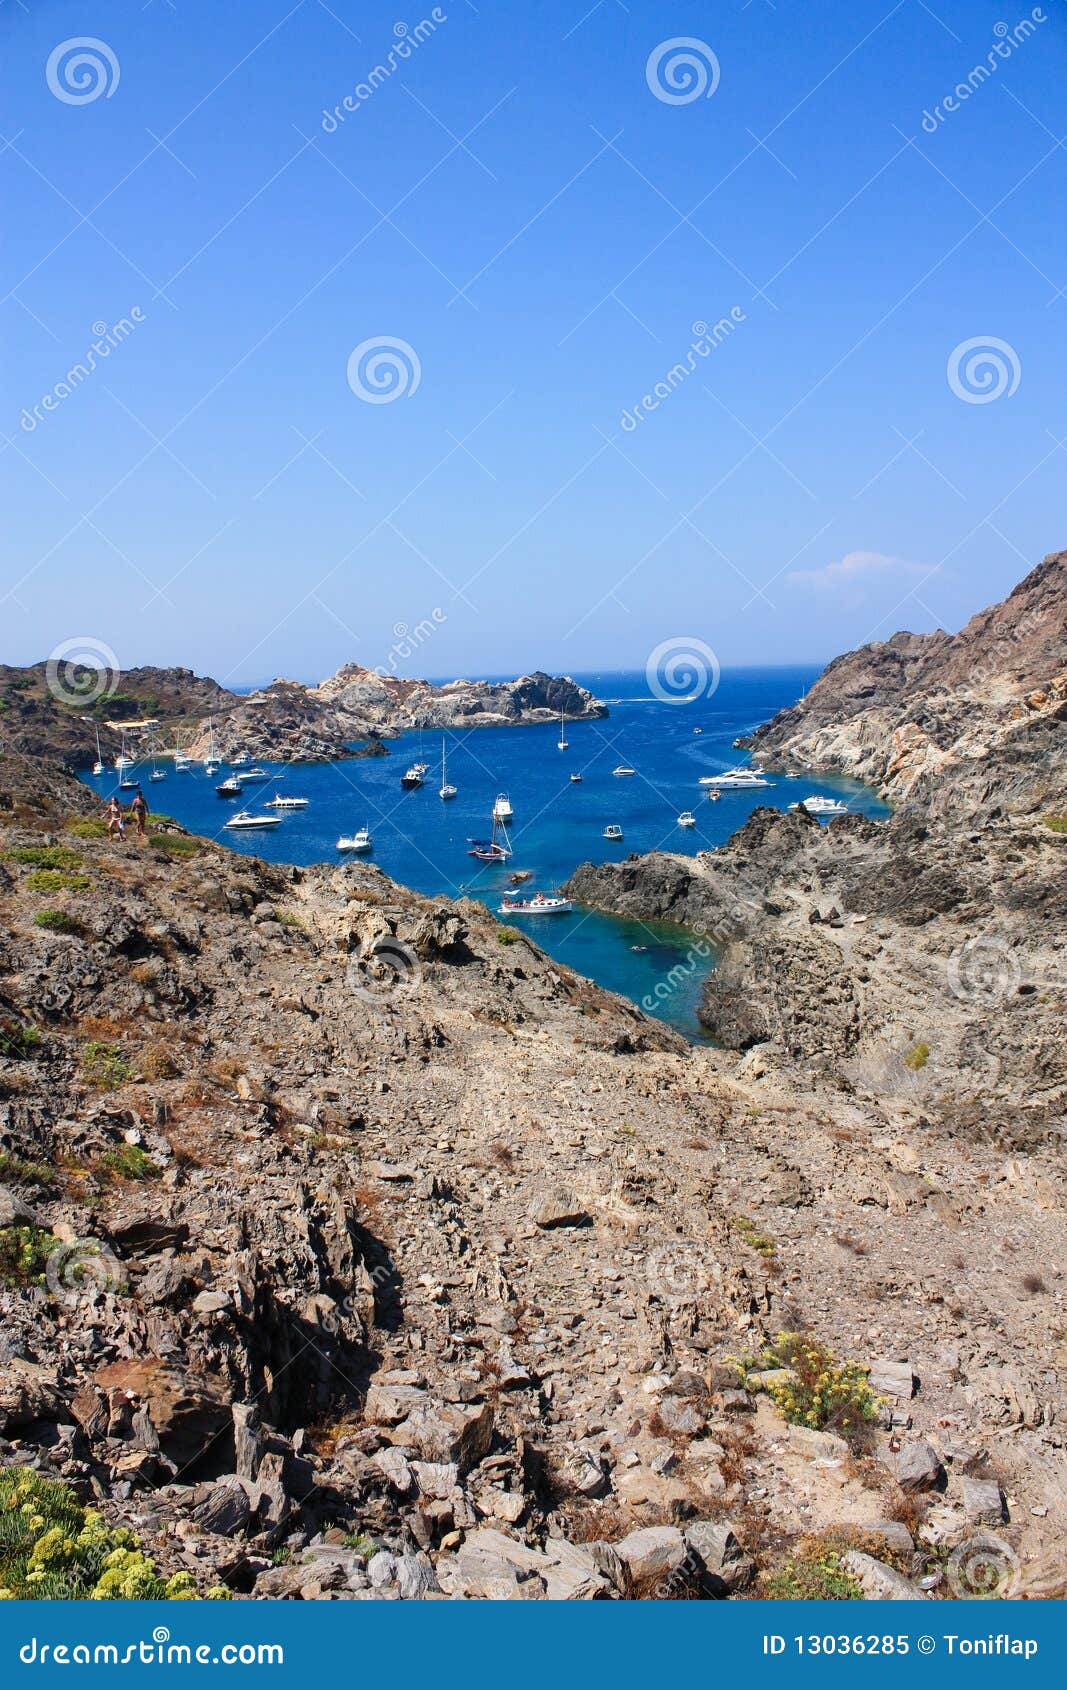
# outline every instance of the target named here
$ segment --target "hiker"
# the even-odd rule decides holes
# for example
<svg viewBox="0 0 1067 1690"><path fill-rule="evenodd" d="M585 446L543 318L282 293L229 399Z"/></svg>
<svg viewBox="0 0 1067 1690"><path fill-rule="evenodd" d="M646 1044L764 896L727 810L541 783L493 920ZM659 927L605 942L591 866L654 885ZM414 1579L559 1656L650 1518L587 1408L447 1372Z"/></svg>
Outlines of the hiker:
<svg viewBox="0 0 1067 1690"><path fill-rule="evenodd" d="M108 837L123 841L125 836L125 821L120 803L117 797L112 796L105 812Z"/></svg>
<svg viewBox="0 0 1067 1690"><path fill-rule="evenodd" d="M136 838L147 838L146 823L148 812L148 807L142 789L138 788L131 807L131 813L135 823L136 833Z"/></svg>

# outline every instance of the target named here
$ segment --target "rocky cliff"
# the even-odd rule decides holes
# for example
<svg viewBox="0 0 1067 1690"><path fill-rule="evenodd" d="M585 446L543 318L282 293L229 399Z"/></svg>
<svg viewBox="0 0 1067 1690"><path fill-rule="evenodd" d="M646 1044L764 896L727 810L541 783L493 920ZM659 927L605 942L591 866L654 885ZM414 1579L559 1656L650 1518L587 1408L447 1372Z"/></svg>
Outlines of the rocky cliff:
<svg viewBox="0 0 1067 1690"><path fill-rule="evenodd" d="M1058 806L1065 797L1062 757L1053 757L1067 720L1067 552L1048 555L1003 602L980 612L956 635L899 633L887 642L866 646L832 661L804 698L751 735L746 744L766 762L841 772L875 785L894 804L911 797L937 815L945 808L975 812L1002 806L1014 812Z"/></svg>
<svg viewBox="0 0 1067 1690"><path fill-rule="evenodd" d="M838 1594L966 1596L969 1547L991 1530L1011 1594L1063 1595L1062 1349L1063 1173L1059 1150L1038 1132L1005 1148L993 1111L968 1138L931 1130L914 1098L746 1071L730 1053L697 1049L497 926L481 905L418 898L366 865L293 869L236 856L158 819L143 846L104 841L84 790L58 769L8 752L0 764L0 1463L59 1480L135 1535L165 1575L255 1598L654 1598L808 1594L830 1565ZM820 1346L863 1414L810 1428L789 1405L806 1388L776 1336L784 1328ZM751 858L814 851L815 833L791 817L787 841L760 819L746 847Z"/></svg>
<svg viewBox="0 0 1067 1690"><path fill-rule="evenodd" d="M322 761L385 752L382 740L413 727L459 729L590 718L606 717L608 708L568 677L552 677L541 671L506 682L456 680L441 686L418 680L403 680L350 664L316 686L283 679L249 695L239 695L185 669L138 668L123 672L42 663L23 669L0 665L0 747L18 753L62 759L69 768L84 767L95 759L97 731L105 760L112 761L122 745L123 724L156 719L158 730L130 732L133 749L170 754L180 736L183 750L200 758L207 755L212 743L225 759L243 753L255 758Z"/></svg>

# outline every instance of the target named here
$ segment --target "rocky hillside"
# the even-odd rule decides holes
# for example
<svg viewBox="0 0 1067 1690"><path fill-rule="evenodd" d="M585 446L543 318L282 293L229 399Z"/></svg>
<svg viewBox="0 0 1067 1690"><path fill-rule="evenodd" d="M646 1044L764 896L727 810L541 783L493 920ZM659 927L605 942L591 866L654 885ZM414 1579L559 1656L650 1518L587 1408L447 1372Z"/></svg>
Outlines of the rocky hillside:
<svg viewBox="0 0 1067 1690"><path fill-rule="evenodd" d="M23 669L0 665L0 748L39 757L59 758L70 768L84 767L95 759L97 730L105 760L112 761L122 745L122 724L157 718L159 730L130 739L132 745L170 753L180 734L183 750L203 758L213 742L223 758L245 753L254 758L328 760L385 752L382 740L412 727L460 729L605 716L608 708L567 677L552 677L542 672L507 682L457 680L442 686L379 675L354 664L315 686L282 679L250 695L239 695L185 669L140 668L120 673L79 666L53 669L42 663Z"/></svg>
<svg viewBox="0 0 1067 1690"><path fill-rule="evenodd" d="M1058 805L1065 796L1062 757L1052 759L1067 722L1067 552L1048 555L1003 602L978 613L957 635L902 633L834 660L802 700L756 731L745 743L766 762L841 772L874 785L895 804L911 796L937 815L947 806L977 812L1002 806L1014 812Z"/></svg>
<svg viewBox="0 0 1067 1690"><path fill-rule="evenodd" d="M908 1099L747 1074L728 1053L697 1049L496 925L481 905L421 899L366 865L297 869L259 864L157 821L145 846L102 841L82 789L57 770L8 754L0 769L0 1467L33 1467L102 1509L109 1529L127 1525L167 1579L254 1598L587 1598L970 1594L974 1550L993 1532L995 1565L1009 1594L1063 1595L1066 1500L1061 1455L1063 1172L1059 1150L1039 1135L1007 1151L993 1129L964 1141L930 1129ZM835 1413L817 1395L826 1368L840 1395ZM19 1579L0 1547L0 1583Z"/></svg>

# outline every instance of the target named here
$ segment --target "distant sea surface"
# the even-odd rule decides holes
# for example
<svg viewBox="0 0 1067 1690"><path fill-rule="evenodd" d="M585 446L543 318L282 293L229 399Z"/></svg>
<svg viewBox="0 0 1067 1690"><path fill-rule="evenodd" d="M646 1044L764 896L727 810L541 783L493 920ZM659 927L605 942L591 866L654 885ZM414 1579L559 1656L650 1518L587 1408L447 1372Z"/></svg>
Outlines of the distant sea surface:
<svg viewBox="0 0 1067 1690"><path fill-rule="evenodd" d="M391 755L329 764L286 764L283 776L246 789L240 802L222 802L214 792L218 777L168 769L166 782L145 785L150 804L199 834L221 837L238 852L299 864L343 860L335 848L337 836L367 825L374 839L372 861L397 881L429 895L474 896L496 911L516 868L534 871L523 890L554 890L582 861L621 861L631 853L658 849L691 855L724 842L760 804L781 808L813 792L841 798L853 809L880 816L887 809L873 792L849 780L826 776L772 777L773 785L753 792L725 790L719 802L710 802L698 778L749 761L732 742L802 696L820 671L816 666L724 670L714 695L681 705L652 698L644 671L574 675L610 708L607 720L566 723L567 751L558 751L559 724L446 732L447 779L460 790L451 802L439 799L442 734L410 732L387 742ZM578 907L567 915L512 918L557 959L647 1008L692 1039L704 1038L696 1013L703 983L715 959L694 953L692 936L655 924L627 922ZM222 833L223 822L242 804L253 811L276 792L310 799L308 810L285 815L280 828L260 833ZM489 837L494 798L507 792L516 816L508 831L515 854L505 867L482 865L468 855L470 838ZM402 792L399 777L416 757L430 764L423 788ZM619 823L625 837L614 845L602 837L606 824ZM680 829L676 817L687 808L696 815L696 828ZM112 778L95 780L85 771L86 784L110 794ZM634 777L614 777L618 765L633 766ZM260 760L273 777L280 767Z"/></svg>

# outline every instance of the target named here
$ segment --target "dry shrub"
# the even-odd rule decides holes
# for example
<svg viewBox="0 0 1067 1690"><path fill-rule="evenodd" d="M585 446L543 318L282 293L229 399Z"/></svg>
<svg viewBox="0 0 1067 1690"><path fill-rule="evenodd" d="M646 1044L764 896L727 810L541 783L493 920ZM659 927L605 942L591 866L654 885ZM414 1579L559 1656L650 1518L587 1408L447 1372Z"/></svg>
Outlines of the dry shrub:
<svg viewBox="0 0 1067 1690"><path fill-rule="evenodd" d="M146 1080L159 1081L176 1077L180 1071L169 1045L163 1041L155 1041L143 1049L137 1060L137 1067L140 1074Z"/></svg>

